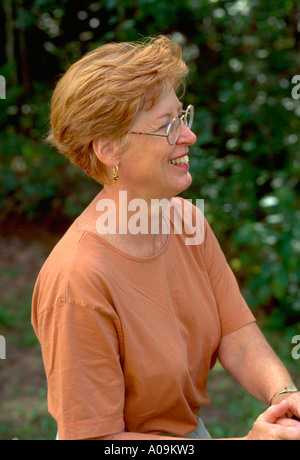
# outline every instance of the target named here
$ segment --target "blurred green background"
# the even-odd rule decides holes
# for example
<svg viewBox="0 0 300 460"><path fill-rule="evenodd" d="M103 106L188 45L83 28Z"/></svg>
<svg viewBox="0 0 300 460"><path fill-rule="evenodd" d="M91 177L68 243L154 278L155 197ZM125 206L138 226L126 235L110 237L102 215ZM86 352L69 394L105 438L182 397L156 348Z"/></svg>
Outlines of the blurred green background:
<svg viewBox="0 0 300 460"><path fill-rule="evenodd" d="M6 99L0 99L0 333L6 337L8 359L0 361L0 439L54 439L55 424L47 413L46 386L39 348L30 325L30 301L35 278L48 253L67 227L99 190L99 186L70 164L44 142L49 126L48 122L50 98L58 76L84 53L110 41L136 40L146 36L169 34L182 45L184 58L190 67L185 104L193 103L196 109L194 130L198 137L197 143L191 150L192 187L183 195L187 198L204 198L206 216L218 238L246 299L271 343L289 368L299 386L299 361L291 358L291 338L300 332L299 254L300 248L300 92L293 77L300 74L300 4L291 0L132 0L73 1L69 0L0 0L0 74L6 78ZM204 411L205 420L213 436L240 436L246 434L254 420L265 407L245 394L218 365L212 373L210 382L212 406Z"/></svg>

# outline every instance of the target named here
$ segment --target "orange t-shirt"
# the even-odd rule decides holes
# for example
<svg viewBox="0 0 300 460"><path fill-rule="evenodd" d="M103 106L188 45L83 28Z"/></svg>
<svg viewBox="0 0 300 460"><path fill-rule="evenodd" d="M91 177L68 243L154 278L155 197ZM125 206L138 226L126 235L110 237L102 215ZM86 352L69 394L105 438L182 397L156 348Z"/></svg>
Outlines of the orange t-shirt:
<svg viewBox="0 0 300 460"><path fill-rule="evenodd" d="M197 428L197 415L200 407L209 404L210 400L206 392L208 373L215 363L221 338L255 320L241 295L234 276L207 221L203 218L204 224L203 242L196 245L186 245L184 226L182 234L176 234L171 223L167 242L160 252L151 257L136 258L119 251L95 234L78 228L75 222L53 250L40 272L33 294L32 323L41 345L48 386L49 411L58 423L60 439L81 439L104 436L124 430L151 434L168 433L177 436L184 436Z"/></svg>

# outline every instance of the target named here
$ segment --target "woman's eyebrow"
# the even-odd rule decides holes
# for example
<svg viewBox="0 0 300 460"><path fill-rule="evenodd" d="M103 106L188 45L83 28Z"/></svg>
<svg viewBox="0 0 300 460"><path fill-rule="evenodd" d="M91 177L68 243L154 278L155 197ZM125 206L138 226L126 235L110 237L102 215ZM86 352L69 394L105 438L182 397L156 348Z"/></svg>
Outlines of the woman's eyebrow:
<svg viewBox="0 0 300 460"><path fill-rule="evenodd" d="M172 112L167 112L162 114L158 117L159 119L167 117L172 117L174 116L174 112L170 113ZM177 112L180 112L182 110L183 104L181 103L178 107Z"/></svg>

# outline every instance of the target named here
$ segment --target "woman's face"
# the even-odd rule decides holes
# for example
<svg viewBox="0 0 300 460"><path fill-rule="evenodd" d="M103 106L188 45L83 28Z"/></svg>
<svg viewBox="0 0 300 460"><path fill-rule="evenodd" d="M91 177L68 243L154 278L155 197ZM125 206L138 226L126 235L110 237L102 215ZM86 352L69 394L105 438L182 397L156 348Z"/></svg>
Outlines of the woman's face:
<svg viewBox="0 0 300 460"><path fill-rule="evenodd" d="M170 145L166 137L139 135L130 134L130 140L120 158L119 170L120 184L133 198L143 198L147 200L154 198L170 198L177 195L189 187L192 180L189 170L189 163L181 164L172 164L172 160L188 155L189 147L195 143L197 137L186 125L182 124L182 131L175 145ZM143 110L132 127L131 131L151 133L165 134L171 121L181 113L182 106L173 90L149 110Z"/></svg>

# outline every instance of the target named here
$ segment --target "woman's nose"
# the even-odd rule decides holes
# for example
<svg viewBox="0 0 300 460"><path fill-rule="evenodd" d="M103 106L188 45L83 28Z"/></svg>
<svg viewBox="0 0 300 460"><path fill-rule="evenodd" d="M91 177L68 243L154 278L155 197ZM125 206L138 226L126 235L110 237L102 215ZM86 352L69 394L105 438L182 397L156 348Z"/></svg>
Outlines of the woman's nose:
<svg viewBox="0 0 300 460"><path fill-rule="evenodd" d="M192 145L196 143L197 138L193 131L187 126L188 125L183 124L182 125L181 133L177 141L177 143L182 144Z"/></svg>

